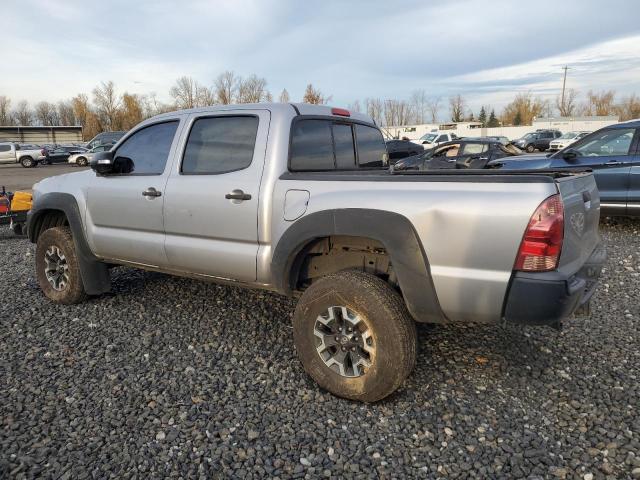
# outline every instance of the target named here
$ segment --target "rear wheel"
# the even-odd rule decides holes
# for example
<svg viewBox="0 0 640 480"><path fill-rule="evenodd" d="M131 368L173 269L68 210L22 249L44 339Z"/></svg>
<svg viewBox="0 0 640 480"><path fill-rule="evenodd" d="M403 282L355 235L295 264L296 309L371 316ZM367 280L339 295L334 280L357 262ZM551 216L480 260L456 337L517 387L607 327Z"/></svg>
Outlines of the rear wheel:
<svg viewBox="0 0 640 480"><path fill-rule="evenodd" d="M417 346L415 325L401 297L385 282L373 275L357 271L344 271L329 275L314 282L303 294L297 306L293 321L294 339L298 355L307 373L323 388L340 397L368 402L380 400L395 391L409 375L415 364Z"/></svg>
<svg viewBox="0 0 640 480"><path fill-rule="evenodd" d="M36 166L36 164L34 160L30 157L26 156L28 157L22 157L20 160L21 165L25 168L31 168L35 166Z"/></svg>
<svg viewBox="0 0 640 480"><path fill-rule="evenodd" d="M86 158L84 157L78 157L76 161L77 165L81 167L84 167L88 165L88 162Z"/></svg>
<svg viewBox="0 0 640 480"><path fill-rule="evenodd" d="M36 274L38 282L44 294L55 303L72 304L79 303L87 298L82 281L79 266L72 235L69 227L55 227L46 230L39 236L36 249Z"/></svg>

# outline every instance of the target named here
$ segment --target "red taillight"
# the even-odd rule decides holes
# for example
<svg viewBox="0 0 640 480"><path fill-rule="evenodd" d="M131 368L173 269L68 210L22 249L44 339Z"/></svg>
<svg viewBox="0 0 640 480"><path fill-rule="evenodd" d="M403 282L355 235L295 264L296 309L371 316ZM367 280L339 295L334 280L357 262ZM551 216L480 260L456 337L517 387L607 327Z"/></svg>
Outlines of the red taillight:
<svg viewBox="0 0 640 480"><path fill-rule="evenodd" d="M546 199L536 210L530 220L523 237L515 264L515 270L526 271L547 271L554 270L557 266L562 246L564 225L563 205L559 193Z"/></svg>
<svg viewBox="0 0 640 480"><path fill-rule="evenodd" d="M350 113L348 110L340 108L332 108L331 113L334 115L349 117L350 117Z"/></svg>

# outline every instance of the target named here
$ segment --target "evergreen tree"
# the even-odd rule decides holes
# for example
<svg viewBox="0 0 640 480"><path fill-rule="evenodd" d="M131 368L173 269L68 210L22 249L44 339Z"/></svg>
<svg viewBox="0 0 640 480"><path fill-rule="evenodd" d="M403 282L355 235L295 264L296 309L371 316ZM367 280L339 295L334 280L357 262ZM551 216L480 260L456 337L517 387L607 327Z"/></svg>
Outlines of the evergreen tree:
<svg viewBox="0 0 640 480"><path fill-rule="evenodd" d="M522 117L519 111L518 111L515 116L513 121L513 125L518 126L522 124Z"/></svg>
<svg viewBox="0 0 640 480"><path fill-rule="evenodd" d="M490 113L489 120L487 126L491 128L500 126L499 125L499 123L495 115L495 113L493 109L492 109Z"/></svg>
<svg viewBox="0 0 640 480"><path fill-rule="evenodd" d="M478 121L483 125L481 126L485 127L487 123L487 117L485 108L482 106L479 114Z"/></svg>

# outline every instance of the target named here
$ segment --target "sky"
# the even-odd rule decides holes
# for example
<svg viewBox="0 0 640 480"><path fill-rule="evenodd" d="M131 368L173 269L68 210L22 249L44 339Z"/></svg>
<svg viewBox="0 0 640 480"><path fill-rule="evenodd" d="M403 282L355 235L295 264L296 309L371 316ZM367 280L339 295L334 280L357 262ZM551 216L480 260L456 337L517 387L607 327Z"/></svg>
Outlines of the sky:
<svg viewBox="0 0 640 480"><path fill-rule="evenodd" d="M552 100L560 93L564 64L569 66L567 86L585 94L587 90L615 89L620 96L640 90L640 1L630 0L481 0L316 0L1 0L4 39L0 44L0 95L7 95L14 101L59 101L83 92L88 93L101 81L113 80L120 92L141 93L155 92L159 100L170 101L169 88L179 76L187 75L210 87L219 73L229 69L244 77L253 74L266 78L275 99L285 87L294 101L299 101L308 82L332 98L331 104L345 106L368 97L408 99L414 90L423 89L431 97L441 97L444 105L448 96L461 93L472 110L488 104L498 110L519 92L529 92Z"/></svg>

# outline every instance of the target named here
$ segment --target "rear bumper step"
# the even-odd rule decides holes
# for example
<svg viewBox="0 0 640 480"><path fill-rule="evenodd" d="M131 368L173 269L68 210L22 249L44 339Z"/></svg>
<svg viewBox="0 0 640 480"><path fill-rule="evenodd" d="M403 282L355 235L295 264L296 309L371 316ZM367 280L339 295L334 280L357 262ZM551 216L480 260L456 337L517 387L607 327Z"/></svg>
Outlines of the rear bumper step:
<svg viewBox="0 0 640 480"><path fill-rule="evenodd" d="M540 273L516 272L513 277L505 305L503 318L510 323L534 325L555 325L572 314L581 306L588 302L595 291L602 268L606 260L606 251L603 244L599 244L580 270L573 275L567 276L557 271Z"/></svg>

